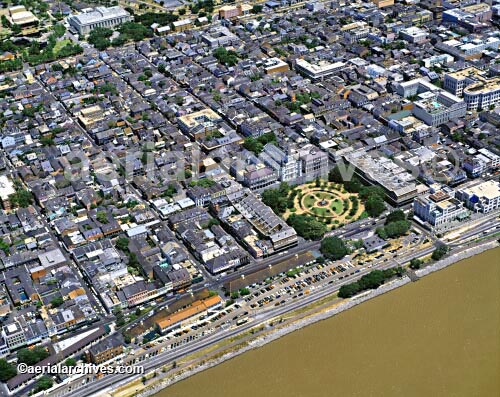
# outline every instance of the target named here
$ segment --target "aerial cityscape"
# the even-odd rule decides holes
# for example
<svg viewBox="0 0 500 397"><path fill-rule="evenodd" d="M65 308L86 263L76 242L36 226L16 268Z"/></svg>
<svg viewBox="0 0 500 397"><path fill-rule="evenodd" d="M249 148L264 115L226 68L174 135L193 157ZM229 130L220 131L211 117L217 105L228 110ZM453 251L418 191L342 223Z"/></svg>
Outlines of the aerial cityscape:
<svg viewBox="0 0 500 397"><path fill-rule="evenodd" d="M0 396L178 396L167 391L172 384L250 350L391 291L425 283L429 274L468 258L485 258L500 247L500 0L484 2L475 0L270 1L170 0L3 0L0 17ZM498 259L487 259L497 265L490 277L499 292ZM494 396L500 389L476 389L476 396ZM269 391L255 394L274 396L296 395ZM310 396L331 396L331 392L318 390Z"/></svg>

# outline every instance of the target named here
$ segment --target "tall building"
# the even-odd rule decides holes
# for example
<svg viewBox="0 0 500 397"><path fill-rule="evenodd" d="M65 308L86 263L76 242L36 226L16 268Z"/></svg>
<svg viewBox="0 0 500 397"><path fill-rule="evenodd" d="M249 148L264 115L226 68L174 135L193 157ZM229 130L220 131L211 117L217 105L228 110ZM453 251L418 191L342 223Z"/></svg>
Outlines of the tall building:
<svg viewBox="0 0 500 397"><path fill-rule="evenodd" d="M466 207L476 212L487 213L500 208L500 182L490 180L486 181L472 182L457 188L456 197L460 200L464 202Z"/></svg>
<svg viewBox="0 0 500 397"><path fill-rule="evenodd" d="M444 88L448 91L458 96L463 96L468 111L469 110L487 109L490 106L500 103L500 76L495 76L488 79L487 72L474 67L470 67L458 71L444 74Z"/></svg>
<svg viewBox="0 0 500 397"><path fill-rule="evenodd" d="M267 165L275 170L278 174L281 182L301 183L315 179L317 177L325 177L329 170L328 155L314 146L309 144L298 150L290 147L286 152L271 143L264 146L264 150L259 157Z"/></svg>
<svg viewBox="0 0 500 397"><path fill-rule="evenodd" d="M15 321L7 325L3 326L2 335L8 347L12 350L22 346L26 344L26 336L24 331L22 327L19 322Z"/></svg>
<svg viewBox="0 0 500 397"><path fill-rule="evenodd" d="M419 4L423 8L427 9L433 13L433 18L436 20L441 20L442 18L443 9L444 9L442 0L421 0Z"/></svg>
<svg viewBox="0 0 500 397"><path fill-rule="evenodd" d="M438 227L455 220L461 220L468 216L468 210L464 207L462 202L451 196L443 190L429 195L420 196L415 199L413 203L413 207L414 213L417 217L435 227Z"/></svg>
<svg viewBox="0 0 500 397"><path fill-rule="evenodd" d="M126 10L119 6L114 6L112 7L98 7L94 9L88 9L77 15L72 15L67 18L68 23L81 35L87 35L94 29L98 27L108 28L112 28L125 22L132 21L132 17Z"/></svg>
<svg viewBox="0 0 500 397"><path fill-rule="evenodd" d="M450 119L463 117L466 113L466 106L465 102L456 96L444 91L440 91L436 93L428 92L420 95L421 99L415 102L412 111L415 116L426 123L427 125L435 127L447 123Z"/></svg>

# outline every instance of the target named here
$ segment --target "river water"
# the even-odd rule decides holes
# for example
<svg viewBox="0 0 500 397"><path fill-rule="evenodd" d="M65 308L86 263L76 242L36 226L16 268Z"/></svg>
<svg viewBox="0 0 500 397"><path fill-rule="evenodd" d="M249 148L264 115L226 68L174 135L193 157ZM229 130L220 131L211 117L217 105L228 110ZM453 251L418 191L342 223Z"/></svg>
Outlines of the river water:
<svg viewBox="0 0 500 397"><path fill-rule="evenodd" d="M500 249L496 249L460 262L403 287L364 303L352 309L288 335L263 347L246 353L162 390L154 397L191 397L196 396L213 397L256 396L268 397L396 396L400 397L419 396L500 396Z"/></svg>

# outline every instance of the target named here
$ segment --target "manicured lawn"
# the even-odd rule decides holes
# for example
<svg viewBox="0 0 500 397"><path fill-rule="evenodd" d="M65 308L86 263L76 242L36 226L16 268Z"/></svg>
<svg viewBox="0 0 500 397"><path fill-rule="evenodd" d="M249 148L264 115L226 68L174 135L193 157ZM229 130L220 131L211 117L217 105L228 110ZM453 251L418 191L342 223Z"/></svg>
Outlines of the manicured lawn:
<svg viewBox="0 0 500 397"><path fill-rule="evenodd" d="M56 54L57 55L60 50L66 45L72 42L70 41L72 40L66 39L57 42L53 49L54 54Z"/></svg>
<svg viewBox="0 0 500 397"><path fill-rule="evenodd" d="M306 208L310 208L314 205L317 200L314 196L313 194L309 194L304 197L304 201L303 201Z"/></svg>
<svg viewBox="0 0 500 397"><path fill-rule="evenodd" d="M332 215L331 211L326 207L315 207L311 210L318 216L323 217L331 217Z"/></svg>
<svg viewBox="0 0 500 397"><path fill-rule="evenodd" d="M342 213L344 207L341 201L335 202L336 201L332 201L330 207L335 213L340 214Z"/></svg>

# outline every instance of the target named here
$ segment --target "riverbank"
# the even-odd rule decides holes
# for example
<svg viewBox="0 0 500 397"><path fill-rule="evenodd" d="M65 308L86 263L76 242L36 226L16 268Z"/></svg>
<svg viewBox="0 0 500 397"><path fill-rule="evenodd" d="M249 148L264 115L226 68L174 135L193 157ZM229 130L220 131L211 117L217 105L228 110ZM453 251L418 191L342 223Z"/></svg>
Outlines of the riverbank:
<svg viewBox="0 0 500 397"><path fill-rule="evenodd" d="M386 293L409 283L410 279L406 276L384 285L378 289L369 291L348 300L343 301L299 320L291 322L282 326L276 326L266 331L261 335L247 342L238 344L238 347L221 355L214 359L210 360L206 360L200 365L193 365L176 374L161 374L151 383L136 395L143 397L157 393L161 390L168 387L177 382L215 366L251 350L261 347L284 336L303 328L336 315L375 297ZM415 272L419 277L432 273L445 268L452 264L479 254L493 248L498 247L498 243L495 241L479 245L449 256L444 259ZM133 393L125 394L123 389L119 395L121 396L134 394L135 390L129 390ZM161 379L164 375L165 379Z"/></svg>

